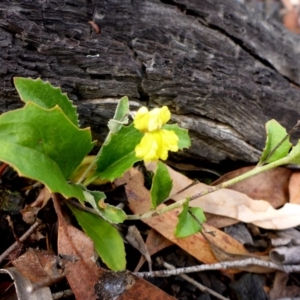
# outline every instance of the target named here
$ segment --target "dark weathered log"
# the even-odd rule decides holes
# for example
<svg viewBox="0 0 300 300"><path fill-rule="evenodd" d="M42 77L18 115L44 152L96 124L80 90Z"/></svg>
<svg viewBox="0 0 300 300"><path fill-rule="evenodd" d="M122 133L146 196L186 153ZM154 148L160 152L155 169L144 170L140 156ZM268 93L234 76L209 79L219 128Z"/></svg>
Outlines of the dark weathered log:
<svg viewBox="0 0 300 300"><path fill-rule="evenodd" d="M112 115L116 100L125 94L130 98L133 110L145 103L151 107L159 105L168 105L173 113L173 120L190 129L194 145L185 155L217 162L227 159L256 162L264 143L264 123L271 118L275 118L290 129L300 117L300 67L299 52L300 38L285 31L280 25L266 22L237 1L231 0L117 0L113 1L93 0L14 1L2 0L0 4L0 110L5 111L21 105L12 83L12 76L24 76L39 77L61 87L77 105L84 125L91 124L97 135L103 136L106 122Z"/></svg>

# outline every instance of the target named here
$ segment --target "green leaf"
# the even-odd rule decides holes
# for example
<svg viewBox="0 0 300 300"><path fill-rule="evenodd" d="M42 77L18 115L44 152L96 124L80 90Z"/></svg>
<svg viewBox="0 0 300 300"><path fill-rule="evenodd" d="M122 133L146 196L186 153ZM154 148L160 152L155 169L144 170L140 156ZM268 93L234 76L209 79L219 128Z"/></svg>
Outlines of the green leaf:
<svg viewBox="0 0 300 300"><path fill-rule="evenodd" d="M97 191L83 191L86 201L86 202L90 203L93 208L97 211L102 218L111 223L115 223L116 224L124 222L127 218L127 216L125 212L121 209L103 202L105 198L106 198L106 196L103 192Z"/></svg>
<svg viewBox="0 0 300 300"><path fill-rule="evenodd" d="M124 244L122 238L119 233L117 229L111 224L100 217L96 215L83 211L66 202L68 206L71 210L75 216L78 222L88 236L93 240L96 250L98 254L102 260L111 270L118 271L124 270L126 266L126 262Z"/></svg>
<svg viewBox="0 0 300 300"><path fill-rule="evenodd" d="M203 229L201 224L206 220L202 209L200 208L189 208L189 199L188 197L183 206L181 213L178 216L178 221L175 232L175 236L178 238L184 238L199 232Z"/></svg>
<svg viewBox="0 0 300 300"><path fill-rule="evenodd" d="M66 183L65 181L72 173L91 149L93 145L91 141L91 133L89 129L80 129L73 124L65 115L62 110L58 107L51 109L44 109L29 101L24 108L5 113L0 116L0 161L4 161L14 166L20 175L34 179L42 182L53 192L59 192L68 197L71 195L70 191L64 190ZM80 192L81 198L83 198L82 192ZM60 181L63 185L60 187ZM76 190L81 190L77 187Z"/></svg>
<svg viewBox="0 0 300 300"><path fill-rule="evenodd" d="M81 200L85 200L82 190L79 186L68 184L64 176L56 163L46 155L36 150L11 142L7 142L0 138L0 160L10 165L17 171L20 176L24 176L43 183L51 192L61 194L66 198L74 197Z"/></svg>
<svg viewBox="0 0 300 300"><path fill-rule="evenodd" d="M179 139L179 141L178 148L181 150L185 148L189 148L191 145L191 141L187 129L180 128L177 124L166 124L161 127L164 129L171 130L175 132Z"/></svg>
<svg viewBox="0 0 300 300"><path fill-rule="evenodd" d="M150 191L152 204L152 208L155 208L169 197L172 187L172 180L170 176L169 172L165 164L159 161L157 164L157 168L154 176L152 182L151 190Z"/></svg>
<svg viewBox="0 0 300 300"><path fill-rule="evenodd" d="M300 140L298 140L298 143L294 146L293 147L291 151L286 158L287 160L288 161L284 163L287 164L295 164L299 165L300 163Z"/></svg>
<svg viewBox="0 0 300 300"><path fill-rule="evenodd" d="M108 123L108 127L111 133L115 133L119 131L124 124L128 124L129 118L128 120L129 110L129 104L128 97L122 97L119 102L116 109L113 119L111 119Z"/></svg>
<svg viewBox="0 0 300 300"><path fill-rule="evenodd" d="M107 144L103 145L99 157L97 161L97 168L94 176L101 178L100 179L112 181L117 178L122 176L124 172L130 168L134 163L140 160L135 154L135 148L142 138L143 134L133 127L133 123L129 126L124 126L116 133L111 135L111 137Z"/></svg>
<svg viewBox="0 0 300 300"><path fill-rule="evenodd" d="M269 158L268 157L272 150L276 148L278 145L287 135L286 129L279 124L276 120L271 120L266 123L266 129L267 133L266 144L259 162L259 165L263 163L270 163L278 160L286 156L287 156L288 153L292 145L289 140L290 139L287 139L279 146Z"/></svg>
<svg viewBox="0 0 300 300"><path fill-rule="evenodd" d="M52 86L49 82L45 82L40 79L33 79L29 78L15 77L14 82L16 88L22 101L26 102L33 102L39 106L43 108L49 109L54 108L57 104L74 125L78 125L78 117L75 106L73 106L72 102L68 99L67 95L62 93L60 88L56 88Z"/></svg>

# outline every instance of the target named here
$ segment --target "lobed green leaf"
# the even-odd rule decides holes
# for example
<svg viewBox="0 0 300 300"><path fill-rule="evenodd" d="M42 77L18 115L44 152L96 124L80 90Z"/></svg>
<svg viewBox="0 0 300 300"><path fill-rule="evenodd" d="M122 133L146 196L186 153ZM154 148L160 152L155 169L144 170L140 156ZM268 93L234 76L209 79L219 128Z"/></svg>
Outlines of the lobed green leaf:
<svg viewBox="0 0 300 300"><path fill-rule="evenodd" d="M76 185L68 184L58 165L50 158L45 154L38 151L12 142L8 142L0 138L1 147L0 148L0 160L10 165L17 171L19 175L41 182L53 193L60 193L66 198L74 197L81 200L84 200L84 196L81 187Z"/></svg>
<svg viewBox="0 0 300 300"><path fill-rule="evenodd" d="M275 119L271 120L266 123L266 127L267 135L265 147L261 156L259 163L259 165L263 163L270 163L278 160L286 156L287 156L288 153L292 145L289 140L288 138L280 145L279 146L269 158L268 157L270 154L287 135L286 129L280 125Z"/></svg>
<svg viewBox="0 0 300 300"><path fill-rule="evenodd" d="M34 179L43 183L53 192L58 192L68 197L74 196L68 187L66 180L72 173L92 148L91 133L89 129L80 129L70 121L59 107L55 107L51 109L45 109L40 107L33 103L29 102L24 108L5 113L0 116L0 141L1 145L0 154L0 161L4 161L13 166L18 171L20 175ZM83 194L76 188L76 194L83 198Z"/></svg>
<svg viewBox="0 0 300 300"><path fill-rule="evenodd" d="M69 99L66 94L62 93L60 88L56 88L52 86L49 82L45 82L40 79L33 79L29 78L15 77L14 82L16 88L22 101L26 102L24 103L32 102L43 108L51 109L58 105L69 119L70 119L72 123L78 126L78 116L76 110L76 108Z"/></svg>

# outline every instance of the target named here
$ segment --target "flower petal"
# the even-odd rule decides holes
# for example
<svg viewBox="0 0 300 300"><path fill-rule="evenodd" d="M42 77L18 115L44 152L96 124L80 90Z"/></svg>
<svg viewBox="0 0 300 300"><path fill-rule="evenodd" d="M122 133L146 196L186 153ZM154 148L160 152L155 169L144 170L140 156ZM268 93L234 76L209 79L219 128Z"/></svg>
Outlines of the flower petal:
<svg viewBox="0 0 300 300"><path fill-rule="evenodd" d="M155 108L149 112L149 118L148 131L151 132L161 129L161 127L165 124L170 120L171 114L167 106L163 106L162 108Z"/></svg>
<svg viewBox="0 0 300 300"><path fill-rule="evenodd" d="M179 139L177 135L176 135L174 131L171 131L163 129L159 131L161 142L161 146L162 147L158 148L157 155L160 159L165 160L167 159L168 155L168 151L178 152L178 145Z"/></svg>
<svg viewBox="0 0 300 300"><path fill-rule="evenodd" d="M143 106L137 112L134 119L134 127L140 131L144 132L147 131L148 131L149 118L150 116L149 112L147 108Z"/></svg>
<svg viewBox="0 0 300 300"><path fill-rule="evenodd" d="M143 132L153 132L159 130L165 124L170 120L171 114L167 106L163 106L162 108L155 108L150 111L145 107L141 107L137 112L134 120L134 124L135 128Z"/></svg>
<svg viewBox="0 0 300 300"><path fill-rule="evenodd" d="M158 130L154 132L146 132L140 143L136 146L135 150L137 158L142 158L145 162L154 161L159 159L166 160L168 156L168 151L178 151L178 142L179 140L177 136L174 131L164 130Z"/></svg>
<svg viewBox="0 0 300 300"><path fill-rule="evenodd" d="M136 155L138 158L142 158L145 162L154 161L159 159L156 153L157 151L158 146L156 141L153 135L153 133L145 133L145 134L140 143L136 146L135 151Z"/></svg>

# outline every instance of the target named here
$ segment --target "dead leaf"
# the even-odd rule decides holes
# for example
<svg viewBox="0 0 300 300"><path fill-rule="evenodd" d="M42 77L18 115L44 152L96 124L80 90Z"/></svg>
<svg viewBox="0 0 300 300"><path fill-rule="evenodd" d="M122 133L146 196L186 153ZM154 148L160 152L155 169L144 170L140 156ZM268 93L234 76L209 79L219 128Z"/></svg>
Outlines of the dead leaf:
<svg viewBox="0 0 300 300"><path fill-rule="evenodd" d="M151 255L155 254L160 251L174 244L156 231L153 229L151 229L148 234L147 238L146 239L146 244L149 254ZM146 260L144 257L141 257L140 261L139 262L134 271L134 272L138 272L139 270Z"/></svg>
<svg viewBox="0 0 300 300"><path fill-rule="evenodd" d="M103 286L103 280L113 272L108 271L97 267L93 243L91 239L86 236L83 232L68 224L63 217L57 198L53 199L55 209L58 216L59 225L58 232L58 251L60 255L78 258L73 261L66 260L65 267L66 276L71 288L75 295L77 300L89 300L98 299L96 292L104 291L120 291L118 300L124 299L142 299L153 300L160 299L170 300L175 299L143 279L135 277L134 275L129 276L124 282L123 289L118 290L118 287L112 282L109 288ZM114 275L115 281L118 281L118 275L120 281L124 280L124 273L118 272ZM134 278L134 280L127 281L128 278ZM110 293L105 293L105 296L109 297ZM123 271L127 274L131 272ZM107 298L111 300L116 298Z"/></svg>
<svg viewBox="0 0 300 300"><path fill-rule="evenodd" d="M168 300L175 300L175 298L167 294L160 289L153 285L147 281L141 278L134 276L135 281L134 285L130 288L126 290L125 290L123 294L119 296L118 300L136 300L134 299L143 300L155 300L159 299Z"/></svg>
<svg viewBox="0 0 300 300"><path fill-rule="evenodd" d="M300 33L300 29L299 14L299 7L292 7L292 8L286 11L283 17L283 23L286 28L292 32L296 33Z"/></svg>
<svg viewBox="0 0 300 300"><path fill-rule="evenodd" d="M205 215L207 220L207 224L208 224L216 228L221 228L225 227L239 223L239 220L236 219L223 216L221 216L209 213L206 212Z"/></svg>
<svg viewBox="0 0 300 300"><path fill-rule="evenodd" d="M291 203L300 204L300 172L295 171L291 176L290 178L289 185L289 192L290 198L289 202Z"/></svg>
<svg viewBox="0 0 300 300"><path fill-rule="evenodd" d="M190 202L190 206L195 207L200 207L205 212L237 219L243 222L252 223L260 227L268 229L285 229L294 227L300 224L300 205L290 203L286 203L282 208L275 210L267 201L261 200L254 200L242 193L228 189L222 189L200 197ZM170 168L168 168L173 181L173 189L170 195L175 195L171 198L177 201L207 190L211 187L201 183L192 186L183 192L176 195L176 192L191 184L192 180Z"/></svg>
<svg viewBox="0 0 300 300"><path fill-rule="evenodd" d="M54 207L58 217L58 254L76 258L75 261L65 261L65 270L66 276L71 288L75 295L77 300L96 300L97 298L94 287L98 280L102 270L98 268L96 264L96 259L92 240L81 231L67 223L64 218L59 205L58 200L55 195L53 198Z"/></svg>
<svg viewBox="0 0 300 300"><path fill-rule="evenodd" d="M177 223L177 216L181 210L177 209L148 219L143 219L144 222L168 239L189 253L197 259L205 263L214 263L218 261L213 254L208 243L201 234L196 234L186 238L178 239L174 236L175 227ZM149 209L151 205L149 191L144 186L144 181L143 176L137 169L130 169L119 182L120 184L126 182L126 191L128 198L130 209L136 214L143 213ZM217 229L207 225L207 228L211 231L215 232L217 237L218 243L227 251L233 253L248 253L242 245L225 233ZM175 187L172 191L176 192ZM165 206L161 205L160 208Z"/></svg>
<svg viewBox="0 0 300 300"><path fill-rule="evenodd" d="M263 199L271 204L275 208L281 207L283 205L288 202L289 197L288 190L289 180L291 176L292 172L290 169L284 168L277 168L264 172L233 185L228 188L233 190L238 191L247 195L253 199ZM245 173L253 169L253 166L239 169L231 172L224 175L213 183L214 186L229 180Z"/></svg>
<svg viewBox="0 0 300 300"><path fill-rule="evenodd" d="M50 278L56 277L61 275L61 269L58 269L59 258L52 253L49 253L49 251L43 250L38 250L29 248L26 252L13 261L12 260L12 264L27 278L32 282L38 282L46 280Z"/></svg>
<svg viewBox="0 0 300 300"><path fill-rule="evenodd" d="M151 258L146 245L140 233L136 227L136 226L132 225L134 226L129 226L127 235L126 236L126 240L135 248L144 256L148 263L149 271L152 271L152 263Z"/></svg>
<svg viewBox="0 0 300 300"><path fill-rule="evenodd" d="M49 190L45 186L40 192L38 196L35 201L20 211L22 215L23 220L28 224L32 224L36 222L38 212L47 204L50 198L51 194Z"/></svg>
<svg viewBox="0 0 300 300"><path fill-rule="evenodd" d="M220 239L216 238L216 236L214 235L208 234L204 231L201 232L209 244L211 248L211 249L215 256L220 262L225 261L232 261L241 260L249 258L257 258L261 260L268 261L270 260L268 256L256 255L258 254L252 253L248 253L245 251L244 253L236 251L234 252L228 252L226 248L223 247L223 244L220 243ZM267 268L266 267L258 266L251 266L250 264L250 266L238 268L241 271L245 271L258 273L262 273L271 272L275 270Z"/></svg>
<svg viewBox="0 0 300 300"><path fill-rule="evenodd" d="M7 274L12 278L14 282L13 282L15 289L15 291L11 291L11 294L9 294L7 299L33 300L50 300L52 299L52 295L50 290L48 287L44 287L40 288L36 291L30 292L30 290L33 286L29 279L22 275L15 267L10 267L12 268L4 269L0 269L0 273L3 274Z"/></svg>
<svg viewBox="0 0 300 300"><path fill-rule="evenodd" d="M276 272L275 279L272 287L269 293L270 300L285 299L296 299L297 295L298 297L300 293L300 289L298 286L294 285L287 285L287 284L289 280L289 274L287 274L283 272Z"/></svg>

